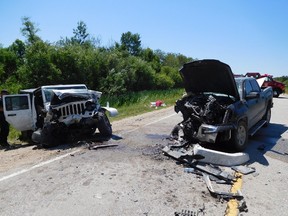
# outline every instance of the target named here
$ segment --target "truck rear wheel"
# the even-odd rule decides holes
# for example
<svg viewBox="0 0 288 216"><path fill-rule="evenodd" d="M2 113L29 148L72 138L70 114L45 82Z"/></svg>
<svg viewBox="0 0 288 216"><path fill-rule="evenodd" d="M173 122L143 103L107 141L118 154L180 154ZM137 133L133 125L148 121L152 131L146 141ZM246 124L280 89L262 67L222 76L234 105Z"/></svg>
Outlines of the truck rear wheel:
<svg viewBox="0 0 288 216"><path fill-rule="evenodd" d="M269 125L271 117L271 108L267 108L267 109L264 116L263 115L263 120L267 121L266 122L264 125L264 127L267 127Z"/></svg>
<svg viewBox="0 0 288 216"><path fill-rule="evenodd" d="M278 89L273 89L273 96L277 98L279 97L280 93Z"/></svg>
<svg viewBox="0 0 288 216"><path fill-rule="evenodd" d="M246 122L242 120L243 121L239 121L237 129L232 131L230 143L233 145L234 149L238 151L242 151L246 148L248 140L248 132Z"/></svg>

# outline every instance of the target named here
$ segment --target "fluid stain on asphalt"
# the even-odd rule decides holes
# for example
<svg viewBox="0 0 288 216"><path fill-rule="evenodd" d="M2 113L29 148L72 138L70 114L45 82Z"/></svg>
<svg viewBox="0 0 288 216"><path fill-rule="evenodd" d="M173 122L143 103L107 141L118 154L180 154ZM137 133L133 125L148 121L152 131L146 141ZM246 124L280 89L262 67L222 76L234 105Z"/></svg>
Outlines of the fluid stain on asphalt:
<svg viewBox="0 0 288 216"><path fill-rule="evenodd" d="M146 134L146 137L150 139L161 139L159 140L166 139L168 137L167 134L163 135L164 134Z"/></svg>
<svg viewBox="0 0 288 216"><path fill-rule="evenodd" d="M166 159L163 155L162 149L164 148L164 145L159 145L161 144L153 146L148 146L142 149L142 155L148 156L152 156L153 159L158 160L162 160Z"/></svg>

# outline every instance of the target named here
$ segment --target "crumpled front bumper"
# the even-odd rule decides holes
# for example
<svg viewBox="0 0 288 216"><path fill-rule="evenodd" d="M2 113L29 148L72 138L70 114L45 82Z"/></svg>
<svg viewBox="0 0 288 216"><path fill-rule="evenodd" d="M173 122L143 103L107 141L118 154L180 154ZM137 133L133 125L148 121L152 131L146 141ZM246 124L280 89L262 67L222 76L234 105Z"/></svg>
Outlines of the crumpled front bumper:
<svg viewBox="0 0 288 216"><path fill-rule="evenodd" d="M218 135L221 132L229 132L229 139L231 136L230 130L235 129L235 127L233 124L219 125L214 125L202 124L199 128L197 133L196 138L200 141L204 142L215 143Z"/></svg>

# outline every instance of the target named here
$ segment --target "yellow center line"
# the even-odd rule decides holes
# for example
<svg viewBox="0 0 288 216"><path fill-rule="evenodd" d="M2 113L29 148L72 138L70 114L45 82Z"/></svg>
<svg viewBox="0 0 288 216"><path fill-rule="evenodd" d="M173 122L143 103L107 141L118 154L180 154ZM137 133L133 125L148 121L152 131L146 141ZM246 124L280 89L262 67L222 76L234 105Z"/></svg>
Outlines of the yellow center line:
<svg viewBox="0 0 288 216"><path fill-rule="evenodd" d="M235 216L239 215L239 211L238 206L239 208L239 203L237 199L231 199L227 204L226 210L225 212L225 216ZM233 184L230 191L232 193L236 193L241 189L243 181L242 176L243 178L243 174L239 173L240 172L235 172L236 181Z"/></svg>

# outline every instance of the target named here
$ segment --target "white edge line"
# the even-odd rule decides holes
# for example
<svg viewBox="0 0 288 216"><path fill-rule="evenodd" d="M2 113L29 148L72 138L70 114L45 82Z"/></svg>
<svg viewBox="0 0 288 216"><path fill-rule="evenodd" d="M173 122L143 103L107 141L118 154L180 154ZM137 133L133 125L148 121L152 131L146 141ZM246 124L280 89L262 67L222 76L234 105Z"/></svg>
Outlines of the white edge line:
<svg viewBox="0 0 288 216"><path fill-rule="evenodd" d="M72 154L74 154L80 151L80 149L79 149L72 152L65 154L49 160L48 161L44 161L31 167L30 168L21 170L6 176L0 178L0 182L2 182L3 181L19 175L30 171L39 167L41 167L48 164L66 157ZM171 117L177 114L175 113L157 120L146 124L142 126L143 127L153 124L154 124L163 120ZM126 132L126 133L130 133L137 130L141 127L137 127L137 128L131 130Z"/></svg>
<svg viewBox="0 0 288 216"><path fill-rule="evenodd" d="M65 154L49 160L45 161L42 162L31 167L27 169L23 169L14 173L11 174L3 177L1 179L0 177L0 182L2 182L3 181L19 175L30 171L39 167L41 167L45 165L49 164L55 161L59 160L68 156L76 153L80 151L80 149L76 150L72 152Z"/></svg>

